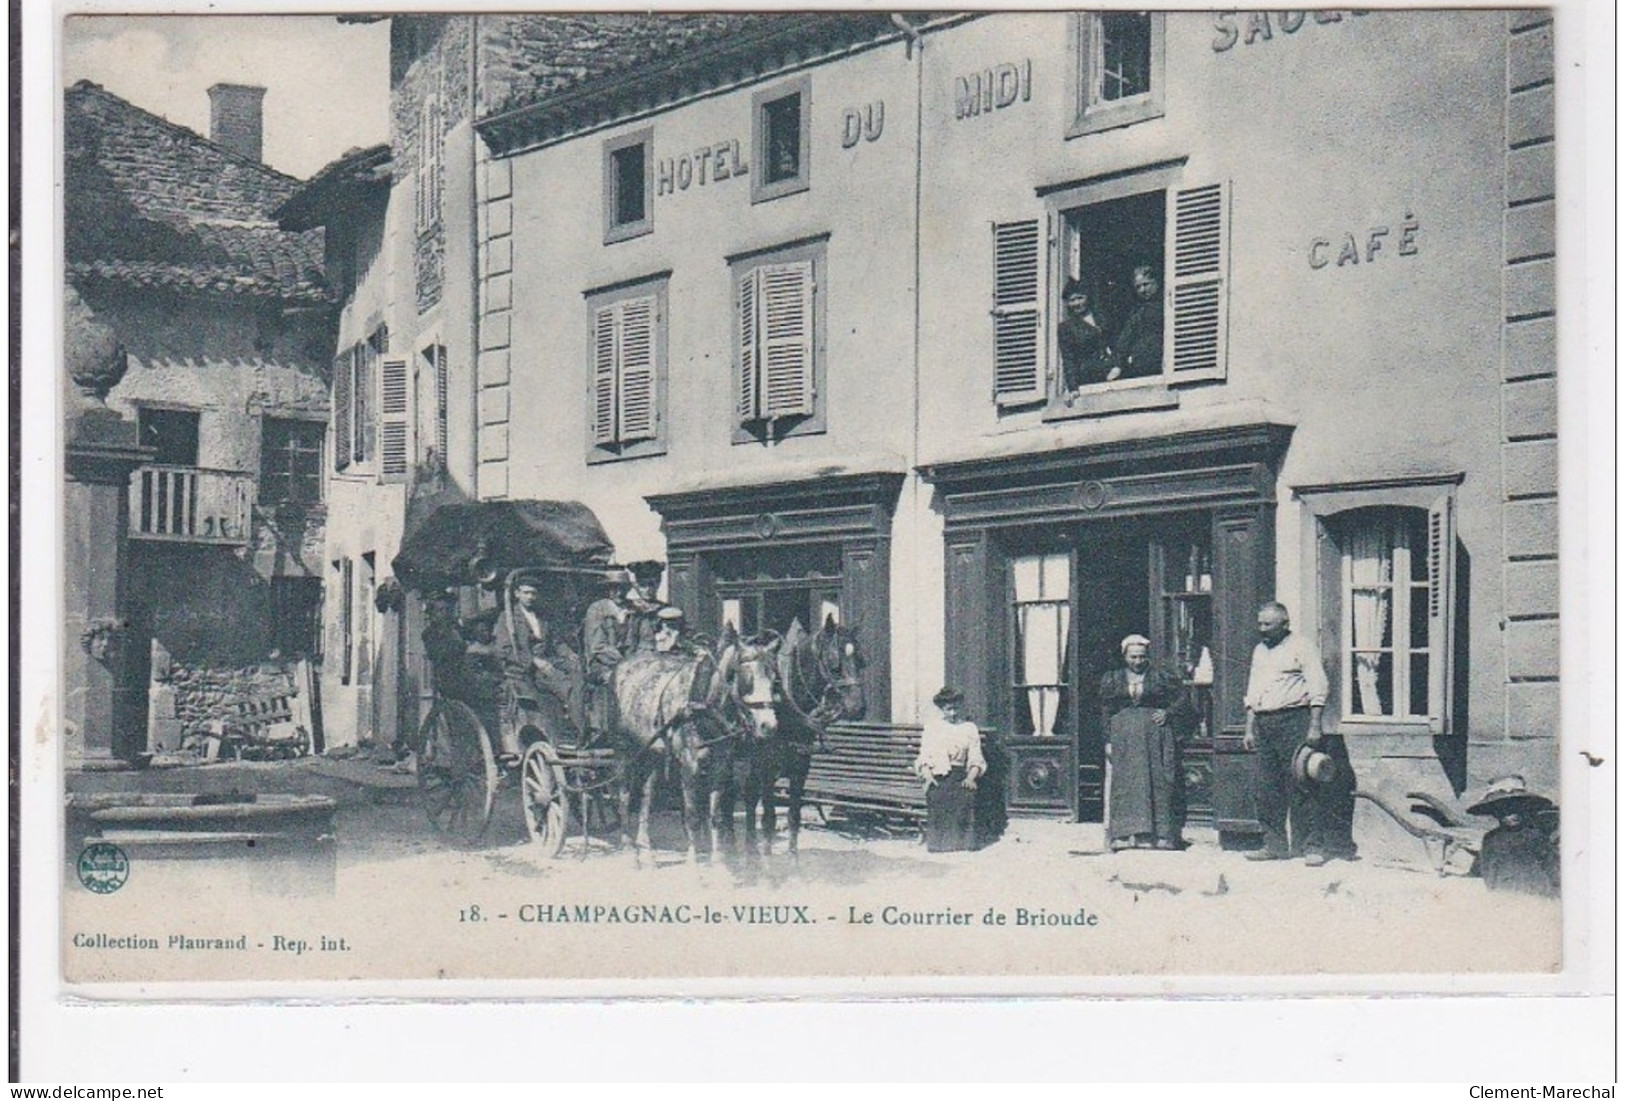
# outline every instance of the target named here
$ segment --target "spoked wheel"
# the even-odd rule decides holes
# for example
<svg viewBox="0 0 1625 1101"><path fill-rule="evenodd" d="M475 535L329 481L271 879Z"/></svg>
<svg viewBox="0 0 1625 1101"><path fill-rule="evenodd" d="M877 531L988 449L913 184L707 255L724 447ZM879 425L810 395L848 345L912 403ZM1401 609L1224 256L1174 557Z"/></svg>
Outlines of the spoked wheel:
<svg viewBox="0 0 1625 1101"><path fill-rule="evenodd" d="M527 748L521 761L520 772L521 801L530 838L538 844L546 857L557 857L562 850L565 841L568 818L563 787L556 770L555 753L546 741L535 741Z"/></svg>
<svg viewBox="0 0 1625 1101"><path fill-rule="evenodd" d="M417 772L420 793L431 824L448 842L461 847L474 847L483 838L491 817L499 778L489 736L477 715L464 704L451 700L439 700L425 719L419 740L423 748Z"/></svg>

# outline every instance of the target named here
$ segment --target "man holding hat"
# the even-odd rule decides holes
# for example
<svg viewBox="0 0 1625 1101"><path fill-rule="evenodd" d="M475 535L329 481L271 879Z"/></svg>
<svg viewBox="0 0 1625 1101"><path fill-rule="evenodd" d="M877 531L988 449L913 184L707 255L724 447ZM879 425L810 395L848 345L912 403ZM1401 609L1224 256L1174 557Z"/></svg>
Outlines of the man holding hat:
<svg viewBox="0 0 1625 1101"><path fill-rule="evenodd" d="M1341 738L1327 737L1322 728L1322 712L1330 689L1318 652L1306 637L1292 633L1287 607L1275 601L1264 604L1257 615L1260 640L1253 653L1245 699L1246 719L1243 748L1257 751L1256 797L1258 817L1265 830L1263 848L1246 855L1251 860L1277 860L1301 851L1308 866L1321 866L1334 857L1352 859L1356 853L1352 835L1354 777ZM1305 747L1320 751L1321 762L1304 755L1294 770L1294 761Z"/></svg>

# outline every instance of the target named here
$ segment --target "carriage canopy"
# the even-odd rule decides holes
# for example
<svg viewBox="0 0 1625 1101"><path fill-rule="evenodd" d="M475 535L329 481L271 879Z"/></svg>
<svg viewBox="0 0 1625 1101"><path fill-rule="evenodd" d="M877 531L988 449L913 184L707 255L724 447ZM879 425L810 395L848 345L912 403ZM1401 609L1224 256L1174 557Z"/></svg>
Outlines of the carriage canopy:
<svg viewBox="0 0 1625 1101"><path fill-rule="evenodd" d="M421 591L471 583L480 573L527 569L546 569L596 571L608 567L614 548L592 510L574 501L519 500L473 502L443 498L413 501L399 553L393 562L393 573L405 588Z"/></svg>

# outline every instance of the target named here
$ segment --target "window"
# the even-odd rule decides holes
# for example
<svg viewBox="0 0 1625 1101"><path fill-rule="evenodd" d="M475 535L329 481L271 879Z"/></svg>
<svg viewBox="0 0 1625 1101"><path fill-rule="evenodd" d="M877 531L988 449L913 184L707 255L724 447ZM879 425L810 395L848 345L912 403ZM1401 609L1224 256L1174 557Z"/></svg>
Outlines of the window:
<svg viewBox="0 0 1625 1101"><path fill-rule="evenodd" d="M198 411L141 407L138 412L138 431L141 445L154 449L153 463L163 465L197 467L199 460L199 432L200 416Z"/></svg>
<svg viewBox="0 0 1625 1101"><path fill-rule="evenodd" d="M588 295L589 422L591 429L588 462L598 462L665 452L666 328L667 278L663 276Z"/></svg>
<svg viewBox="0 0 1625 1101"><path fill-rule="evenodd" d="M1039 218L993 225L993 395L1001 409L1047 404L1050 416L1078 416L1178 404L1168 385L1224 378L1226 366L1229 187L1221 183L1189 188L1146 188L1147 179L1073 188L1050 199L1051 263L1045 265L1044 226ZM1163 170L1147 177L1166 179L1172 174Z"/></svg>
<svg viewBox="0 0 1625 1101"><path fill-rule="evenodd" d="M1457 479L1438 478L1372 488L1313 487L1296 491L1318 517L1319 641L1333 687L1328 709L1345 729L1423 729L1432 734L1449 734L1455 705L1456 549L1451 488Z"/></svg>
<svg viewBox="0 0 1625 1101"><path fill-rule="evenodd" d="M322 586L320 577L293 577L274 577L270 584L272 620L271 626L272 644L285 655L320 655L321 633Z"/></svg>
<svg viewBox="0 0 1625 1101"><path fill-rule="evenodd" d="M1164 114L1164 15L1157 13L1131 12L1076 13L1071 19L1075 61L1072 78L1074 111L1068 137L1120 127Z"/></svg>
<svg viewBox="0 0 1625 1101"><path fill-rule="evenodd" d="M1065 553L1017 556L1010 560L1011 596L1014 614L1014 622L1016 715L1026 717L1032 737L1054 737L1065 683L1071 608L1070 598L1071 556ZM1017 721L1020 727L1027 730L1027 724Z"/></svg>
<svg viewBox="0 0 1625 1101"><path fill-rule="evenodd" d="M432 454L429 460L430 467L444 471L447 462L448 432L449 369L445 346L435 343L424 348L421 354L431 374L433 389L434 415L432 430Z"/></svg>
<svg viewBox="0 0 1625 1101"><path fill-rule="evenodd" d="M294 504L311 505L321 501L321 458L325 431L320 423L301 420L265 418L262 423L262 436L259 487L259 500L262 505Z"/></svg>
<svg viewBox="0 0 1625 1101"><path fill-rule="evenodd" d="M441 220L443 184L442 164L444 139L441 95L438 85L438 72L431 76L418 112L418 141L414 176L415 228L420 236L428 234L439 227Z"/></svg>
<svg viewBox="0 0 1625 1101"><path fill-rule="evenodd" d="M605 240L607 244L652 232L653 161L652 152L652 130L645 129L605 143L604 179Z"/></svg>
<svg viewBox="0 0 1625 1101"><path fill-rule="evenodd" d="M335 451L335 470L342 471L367 462L375 456L377 426L374 420L374 387L378 385L379 362L388 348L388 328L380 325L369 337L338 357L335 363L333 406ZM393 391L385 402L392 410L396 403ZM402 388L399 399L405 400Z"/></svg>
<svg viewBox="0 0 1625 1101"><path fill-rule="evenodd" d="M810 79L804 78L757 94L753 99L753 163L757 166L752 178L752 202L760 202L807 190L809 186L809 135Z"/></svg>
<svg viewBox="0 0 1625 1101"><path fill-rule="evenodd" d="M772 442L787 436L825 430L822 274L827 260L823 239L732 260L735 298L735 442Z"/></svg>

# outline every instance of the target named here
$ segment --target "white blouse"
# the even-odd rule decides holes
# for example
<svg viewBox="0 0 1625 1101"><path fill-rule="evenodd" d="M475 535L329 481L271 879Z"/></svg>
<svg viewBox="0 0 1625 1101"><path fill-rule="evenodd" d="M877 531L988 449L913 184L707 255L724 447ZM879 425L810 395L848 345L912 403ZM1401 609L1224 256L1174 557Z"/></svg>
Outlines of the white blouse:
<svg viewBox="0 0 1625 1101"><path fill-rule="evenodd" d="M950 722L939 715L926 720L922 730L920 751L915 763L915 770L922 778L946 776L955 766L965 766L968 778L974 779L986 771L986 764L982 753L980 732L975 723L967 721Z"/></svg>

